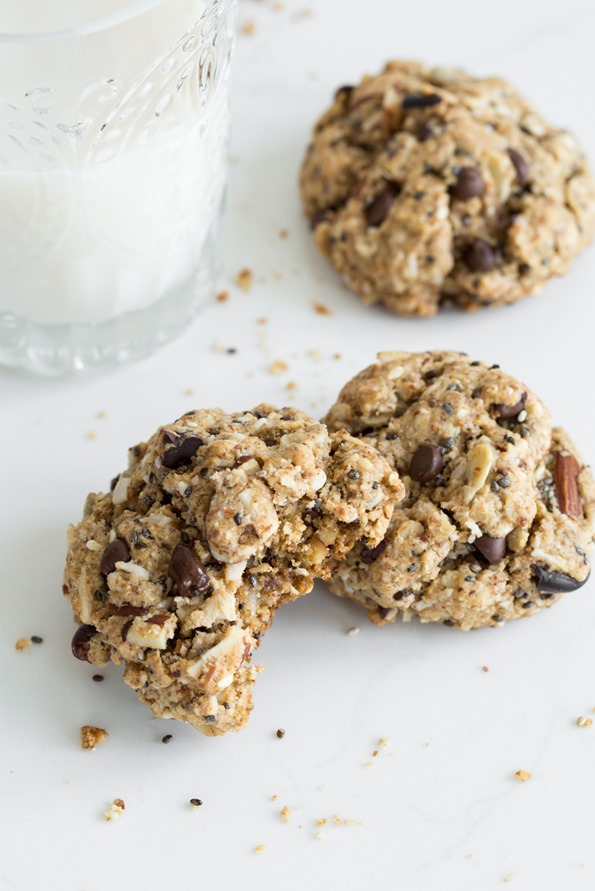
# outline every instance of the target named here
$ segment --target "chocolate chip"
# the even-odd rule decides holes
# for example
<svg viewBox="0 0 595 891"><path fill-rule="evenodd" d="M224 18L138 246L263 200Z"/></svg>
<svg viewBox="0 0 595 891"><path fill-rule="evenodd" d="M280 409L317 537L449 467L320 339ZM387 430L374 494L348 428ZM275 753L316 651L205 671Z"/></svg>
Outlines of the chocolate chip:
<svg viewBox="0 0 595 891"><path fill-rule="evenodd" d="M427 124L422 124L418 129L416 133L417 140L423 143L434 136L434 132L431 127Z"/></svg>
<svg viewBox="0 0 595 891"><path fill-rule="evenodd" d="M376 547L372 548L362 547L360 554L360 558L364 564L370 564L376 560L386 549L388 546L388 541L384 538Z"/></svg>
<svg viewBox="0 0 595 891"><path fill-rule="evenodd" d="M525 187L529 184L531 180L529 164L523 156L517 151L513 149L509 149L508 154L515 169L518 182L521 187Z"/></svg>
<svg viewBox="0 0 595 891"><path fill-rule="evenodd" d="M504 557L506 550L506 543L505 539L492 537L488 535L484 535L474 541L474 546L484 557L490 564L494 564L500 562Z"/></svg>
<svg viewBox="0 0 595 891"><path fill-rule="evenodd" d="M360 479L360 473L356 470L353 469L348 471L347 475L349 479L356 480Z"/></svg>
<svg viewBox="0 0 595 891"><path fill-rule="evenodd" d="M170 616L165 614L156 614L146 620L148 623L157 625L162 626L167 622Z"/></svg>
<svg viewBox="0 0 595 891"><path fill-rule="evenodd" d="M320 223L323 222L326 217L326 211L321 209L316 209L312 214L310 218L310 225L312 230L315 230Z"/></svg>
<svg viewBox="0 0 595 891"><path fill-rule="evenodd" d="M207 593L212 585L203 564L193 549L182 544L178 544L172 554L169 566L169 574L176 583L182 596L194 596Z"/></svg>
<svg viewBox="0 0 595 891"><path fill-rule="evenodd" d="M425 108L434 106L440 103L442 99L439 95L433 94L425 94L420 93L416 94L409 94L404 97L402 104L403 109Z"/></svg>
<svg viewBox="0 0 595 891"><path fill-rule="evenodd" d="M486 272L491 270L496 266L497 256L495 249L484 239L478 238L469 244L465 249L463 255L464 262L471 271L482 272Z"/></svg>
<svg viewBox="0 0 595 891"><path fill-rule="evenodd" d="M427 443L424 443L418 447L411 460L409 470L409 474L414 481L424 483L431 481L439 474L443 467L443 458L442 451L439 446Z"/></svg>
<svg viewBox="0 0 595 891"><path fill-rule="evenodd" d="M114 490L121 475L117 475L111 480L110 485L110 491Z"/></svg>
<svg viewBox="0 0 595 891"><path fill-rule="evenodd" d="M162 454L162 465L169 469L176 469L185 464L195 455L198 450L204 443L200 437L194 436L190 436L180 441L178 445L173 445Z"/></svg>
<svg viewBox="0 0 595 891"><path fill-rule="evenodd" d="M145 614L147 608L125 604L123 605L114 607L111 614L120 617L140 616Z"/></svg>
<svg viewBox="0 0 595 891"><path fill-rule="evenodd" d="M517 417L522 410L524 409L527 397L527 393L523 392L518 402L511 406L501 403L494 404L494 408L499 419L506 420Z"/></svg>
<svg viewBox="0 0 595 891"><path fill-rule="evenodd" d="M205 715L204 718L205 722L207 722L212 723L216 721L216 715Z"/></svg>
<svg viewBox="0 0 595 891"><path fill-rule="evenodd" d="M71 641L71 647L73 655L78 659L82 661L88 661L88 653L91 640L97 632L94 626L87 624L82 624L77 629Z"/></svg>
<svg viewBox="0 0 595 891"><path fill-rule="evenodd" d="M384 222L394 201L400 190L400 186L395 183L391 183L375 198L365 211L367 224L373 227L378 227Z"/></svg>
<svg viewBox="0 0 595 891"><path fill-rule="evenodd" d="M404 589L399 591L398 591L393 594L393 598L396 602L404 599L410 596L414 593L409 589Z"/></svg>
<svg viewBox="0 0 595 891"><path fill-rule="evenodd" d="M342 99L348 101L354 89L353 85L344 85L339 87L336 91L334 96L335 100Z"/></svg>
<svg viewBox="0 0 595 891"><path fill-rule="evenodd" d="M469 167L463 167L459 172L456 182L450 187L450 193L456 200L467 201L474 197L479 197L483 196L485 190L485 186L483 178L480 172L477 168Z"/></svg>
<svg viewBox="0 0 595 891"><path fill-rule="evenodd" d="M241 513L237 511L234 515L233 520L234 518L234 523L238 526L240 526L243 518Z"/></svg>
<svg viewBox="0 0 595 891"><path fill-rule="evenodd" d="M116 570L116 562L129 562L131 558L129 548L124 540L117 538L108 544L104 551L99 564L99 572L105 576Z"/></svg>
<svg viewBox="0 0 595 891"><path fill-rule="evenodd" d="M559 571L551 570L546 567L539 565L532 566L532 576L538 591L551 594L571 592L581 587L587 582L589 575L583 580L579 581L568 575Z"/></svg>
<svg viewBox="0 0 595 891"><path fill-rule="evenodd" d="M377 608L377 612L380 619L385 620L388 615L390 611L390 609L385 607L380 606Z"/></svg>

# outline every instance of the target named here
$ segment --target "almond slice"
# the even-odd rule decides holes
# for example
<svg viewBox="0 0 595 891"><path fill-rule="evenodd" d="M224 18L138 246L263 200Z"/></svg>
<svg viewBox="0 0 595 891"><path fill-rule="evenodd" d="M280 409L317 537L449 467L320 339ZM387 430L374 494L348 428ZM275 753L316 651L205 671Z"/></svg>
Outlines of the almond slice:
<svg viewBox="0 0 595 891"><path fill-rule="evenodd" d="M555 452L554 479L557 500L560 511L570 517L583 517L583 508L577 481L580 467L574 455Z"/></svg>

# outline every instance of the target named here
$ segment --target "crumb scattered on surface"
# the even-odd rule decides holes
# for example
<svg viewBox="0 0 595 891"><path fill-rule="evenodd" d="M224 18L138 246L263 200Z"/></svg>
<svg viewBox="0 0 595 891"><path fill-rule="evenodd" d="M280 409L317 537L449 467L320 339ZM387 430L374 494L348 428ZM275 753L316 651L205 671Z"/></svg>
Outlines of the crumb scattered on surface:
<svg viewBox="0 0 595 891"><path fill-rule="evenodd" d="M327 316L332 316L333 314L332 310L325 304L318 302L314 302L313 305L314 312L320 315Z"/></svg>
<svg viewBox="0 0 595 891"><path fill-rule="evenodd" d="M246 292L248 292L252 286L253 282L253 272L248 268L244 266L238 273L235 279L235 284L241 289Z"/></svg>
<svg viewBox="0 0 595 891"><path fill-rule="evenodd" d="M96 417L101 420L107 418L107 412L103 410L99 410L101 411L98 411Z"/></svg>
<svg viewBox="0 0 595 891"><path fill-rule="evenodd" d="M198 798L191 798L189 802L193 809L195 809L201 806L202 806L202 800Z"/></svg>
<svg viewBox="0 0 595 891"><path fill-rule="evenodd" d="M357 626L351 626L347 631L347 635L350 636L354 636L358 634L360 630L361 629Z"/></svg>
<svg viewBox="0 0 595 891"><path fill-rule="evenodd" d="M482 666L482 672L487 673L489 671L489 667L487 666Z"/></svg>
<svg viewBox="0 0 595 891"><path fill-rule="evenodd" d="M576 721L577 726L582 727L590 727L593 723L592 719L584 716L579 716Z"/></svg>
<svg viewBox="0 0 595 891"><path fill-rule="evenodd" d="M268 318L266 317L260 317L256 319L256 324L263 325L269 324L268 323Z"/></svg>
<svg viewBox="0 0 595 891"><path fill-rule="evenodd" d="M327 818L321 818L317 820L315 825L318 827L321 827L326 825L328 821Z"/></svg>
<svg viewBox="0 0 595 891"><path fill-rule="evenodd" d="M505 877L504 876L503 883L510 883L515 878L517 874L513 873L509 875Z"/></svg>
<svg viewBox="0 0 595 891"><path fill-rule="evenodd" d="M97 437L97 433L95 431L91 430L86 433L86 439L90 441L94 441Z"/></svg>
<svg viewBox="0 0 595 891"><path fill-rule="evenodd" d="M388 738L383 736L379 740L379 748L386 748L388 744Z"/></svg>
<svg viewBox="0 0 595 891"><path fill-rule="evenodd" d="M32 642L30 638L23 637L17 640L15 644L15 650L21 650L25 649L30 646Z"/></svg>
<svg viewBox="0 0 595 891"><path fill-rule="evenodd" d="M104 813L104 818L109 822L117 820L121 817L125 810L125 801L117 797L110 806Z"/></svg>
<svg viewBox="0 0 595 891"><path fill-rule="evenodd" d="M342 355L339 353L335 353L332 358L335 360L340 360L342 359Z"/></svg>
<svg viewBox="0 0 595 891"><path fill-rule="evenodd" d="M270 365L268 369L270 374L280 374L287 371L288 367L287 363L283 360L274 360Z"/></svg>
<svg viewBox="0 0 595 891"><path fill-rule="evenodd" d="M286 385L286 390L291 393L291 392L295 392L297 390L298 386L297 382L293 381L289 381Z"/></svg>
<svg viewBox="0 0 595 891"><path fill-rule="evenodd" d="M81 744L81 748L87 750L95 750L96 745L104 743L106 741L109 734L105 729L89 725L84 725L80 728Z"/></svg>
<svg viewBox="0 0 595 891"><path fill-rule="evenodd" d="M226 302L229 300L230 295L228 291L226 290L221 290L216 296L216 298L217 302L221 303Z"/></svg>
<svg viewBox="0 0 595 891"><path fill-rule="evenodd" d="M271 797L271 801L277 801L278 797L278 795L277 794L273 794Z"/></svg>
<svg viewBox="0 0 595 891"><path fill-rule="evenodd" d="M38 645L43 643L43 638L38 635L32 635L30 639L31 639L31 643Z"/></svg>
<svg viewBox="0 0 595 891"><path fill-rule="evenodd" d="M194 395L195 390L191 387L189 387L184 390L184 395L186 396L190 396Z"/></svg>
<svg viewBox="0 0 595 891"><path fill-rule="evenodd" d="M347 826L362 825L362 821L350 818L340 818L336 813L333 817L333 822L335 826L342 827Z"/></svg>
<svg viewBox="0 0 595 891"><path fill-rule="evenodd" d="M324 833L320 830L316 832L315 837L315 838L320 840L324 838Z"/></svg>
<svg viewBox="0 0 595 891"><path fill-rule="evenodd" d="M293 813L292 809L287 805L286 805L281 809L280 814L281 820L286 823L289 823Z"/></svg>
<svg viewBox="0 0 595 891"><path fill-rule="evenodd" d="M286 732L284 728L279 728L276 732L276 734L277 738L281 739L284 738Z"/></svg>
<svg viewBox="0 0 595 891"><path fill-rule="evenodd" d="M104 676L100 674L94 674L91 679L95 682L103 682L104 678Z"/></svg>
<svg viewBox="0 0 595 891"><path fill-rule="evenodd" d="M254 20L246 20L241 27L241 33L245 35L249 36L254 34L256 30L256 24Z"/></svg>
<svg viewBox="0 0 595 891"><path fill-rule="evenodd" d="M526 770L522 769L515 772L515 777L522 782L525 782L532 778L532 774Z"/></svg>
<svg viewBox="0 0 595 891"><path fill-rule="evenodd" d="M279 238L283 239L287 239L289 235L289 231L285 228L283 228L278 231Z"/></svg>
<svg viewBox="0 0 595 891"><path fill-rule="evenodd" d="M258 844L254 849L254 853L261 853L265 851L267 847L263 844Z"/></svg>

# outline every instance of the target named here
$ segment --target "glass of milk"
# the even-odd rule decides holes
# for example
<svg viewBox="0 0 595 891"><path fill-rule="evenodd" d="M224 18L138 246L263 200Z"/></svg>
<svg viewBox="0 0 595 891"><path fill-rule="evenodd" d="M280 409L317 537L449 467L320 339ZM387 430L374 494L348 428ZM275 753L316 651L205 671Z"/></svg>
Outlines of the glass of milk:
<svg viewBox="0 0 595 891"><path fill-rule="evenodd" d="M213 297L222 204L226 182L229 125L228 80L236 0L0 0L0 362L49 374L104 366L145 355L186 328L199 306Z"/></svg>

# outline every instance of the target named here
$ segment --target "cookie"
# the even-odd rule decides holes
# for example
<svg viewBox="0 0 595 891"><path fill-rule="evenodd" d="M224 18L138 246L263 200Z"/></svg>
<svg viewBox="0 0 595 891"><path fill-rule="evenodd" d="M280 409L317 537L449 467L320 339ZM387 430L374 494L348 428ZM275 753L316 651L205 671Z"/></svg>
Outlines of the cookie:
<svg viewBox="0 0 595 891"><path fill-rule="evenodd" d="M279 605L311 591L315 577L325 578L361 537L376 545L384 536L395 501L404 491L395 473L370 445L341 431L329 435L325 427L297 409L261 405L252 411L230 415L218 409L191 412L159 430L150 440L129 450L129 467L113 481L111 493L89 495L82 522L70 529L64 588L80 626L72 639L73 654L96 665L124 664L124 679L157 716L187 721L208 736L242 728L251 710L251 688L257 671L250 658Z"/></svg>
<svg viewBox="0 0 595 891"><path fill-rule="evenodd" d="M449 352L405 353L379 353L378 362L361 372L346 385L325 420L330 431L345 428L379 450L401 477L407 494L394 512L387 535L377 547L356 546L329 581L332 592L364 605L371 620L378 625L417 615L422 622L439 622L466 630L528 616L586 583L590 572L590 555L595 534L595 483L568 436L561 428L552 428L548 410L528 388L495 366L475 361L462 354Z"/></svg>
<svg viewBox="0 0 595 891"><path fill-rule="evenodd" d="M563 274L574 257L592 240L595 230L595 184L575 137L546 123L514 88L499 78L476 78L460 70L430 69L419 63L393 61L377 76L366 76L357 87L344 87L337 91L333 104L317 123L301 172L301 194L320 251L326 255L348 285L368 304L382 303L392 312L407 316L433 316L442 305L453 303L465 310L511 303L539 290L550 277Z"/></svg>

